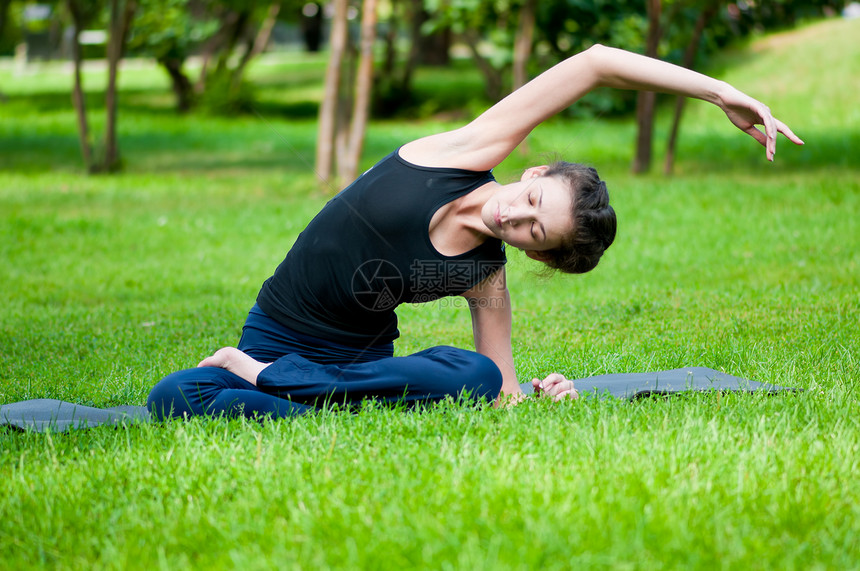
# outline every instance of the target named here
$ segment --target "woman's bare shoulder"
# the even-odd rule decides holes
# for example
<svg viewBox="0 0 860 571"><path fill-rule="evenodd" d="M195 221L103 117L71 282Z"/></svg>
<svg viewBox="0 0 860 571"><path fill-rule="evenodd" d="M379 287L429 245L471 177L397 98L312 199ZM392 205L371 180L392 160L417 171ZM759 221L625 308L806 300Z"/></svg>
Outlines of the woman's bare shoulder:
<svg viewBox="0 0 860 571"><path fill-rule="evenodd" d="M474 171L489 171L499 164L506 154L493 153L491 146L479 146L472 133L473 125L471 124L452 130L427 136L407 143L400 148L399 153L401 158L413 164L426 167L455 168Z"/></svg>

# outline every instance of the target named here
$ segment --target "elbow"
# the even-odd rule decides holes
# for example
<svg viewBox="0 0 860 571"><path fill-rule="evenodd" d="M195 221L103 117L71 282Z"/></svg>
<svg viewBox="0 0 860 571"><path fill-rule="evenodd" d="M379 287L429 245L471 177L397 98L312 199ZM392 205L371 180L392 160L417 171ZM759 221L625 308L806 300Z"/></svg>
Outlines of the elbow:
<svg viewBox="0 0 860 571"><path fill-rule="evenodd" d="M588 68L592 78L593 87L604 87L612 85L611 79L613 75L613 59L617 54L618 50L601 44L594 44L583 52Z"/></svg>
<svg viewBox="0 0 860 571"><path fill-rule="evenodd" d="M588 59L593 60L599 59L603 58L610 49L606 46L597 42L582 52Z"/></svg>

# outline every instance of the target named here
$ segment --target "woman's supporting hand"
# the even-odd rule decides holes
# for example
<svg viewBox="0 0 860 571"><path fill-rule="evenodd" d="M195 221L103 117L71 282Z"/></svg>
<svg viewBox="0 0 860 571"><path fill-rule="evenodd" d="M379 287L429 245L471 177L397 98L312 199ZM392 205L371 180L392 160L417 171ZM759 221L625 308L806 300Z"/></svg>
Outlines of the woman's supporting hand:
<svg viewBox="0 0 860 571"><path fill-rule="evenodd" d="M574 387L574 382L565 378L562 374L552 373L542 380L534 378L532 382L536 395L545 395L551 397L555 400L560 400L564 398L570 398L575 399L579 397L578 391Z"/></svg>

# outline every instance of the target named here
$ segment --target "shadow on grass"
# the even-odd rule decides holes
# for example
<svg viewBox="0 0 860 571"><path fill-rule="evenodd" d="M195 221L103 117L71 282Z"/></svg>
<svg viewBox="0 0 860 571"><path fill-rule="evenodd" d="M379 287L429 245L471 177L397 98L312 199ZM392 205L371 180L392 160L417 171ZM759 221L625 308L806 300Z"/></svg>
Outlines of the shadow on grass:
<svg viewBox="0 0 860 571"><path fill-rule="evenodd" d="M164 92L154 92L148 89L124 90L120 93L120 106L119 116L128 115L168 120L185 116L177 111L171 94ZM318 101L302 100L278 100L273 89L266 89L253 103L254 111L249 110L222 114L214 113L214 117L224 117L253 115L256 111L274 116L292 119L313 119L318 115L319 105ZM24 95L7 95L0 102L0 110L4 109L23 114L34 114L55 113L61 110L73 111L70 93L65 91L50 91ZM104 95L100 92L91 92L86 95L85 102L88 114L94 116L104 114ZM206 110L198 110L189 116L206 117ZM295 86L291 83L282 85L283 90Z"/></svg>
<svg viewBox="0 0 860 571"><path fill-rule="evenodd" d="M120 135L120 150L128 171L147 171L157 173L197 171L212 174L225 171L244 170L302 170L312 167L314 158L313 141L311 137L300 139L292 138L285 143L278 141L249 149L203 145L199 136L183 136L174 134L143 133L132 135ZM28 173L48 171L78 171L82 173L84 169L77 137L73 135L55 135L29 134L17 135L13 140L0 136L0 170L9 172ZM231 143L231 139L225 138L225 142Z"/></svg>
<svg viewBox="0 0 860 571"><path fill-rule="evenodd" d="M829 129L825 131L814 131L802 134L806 145L797 146L780 136L773 166L784 172L811 172L841 170L860 172L860 132L849 129ZM754 174L766 165L764 148L751 140L737 139L740 135L730 131L724 134L684 136L675 158L680 171L708 174L733 173L747 171ZM655 162L655 168L663 165Z"/></svg>

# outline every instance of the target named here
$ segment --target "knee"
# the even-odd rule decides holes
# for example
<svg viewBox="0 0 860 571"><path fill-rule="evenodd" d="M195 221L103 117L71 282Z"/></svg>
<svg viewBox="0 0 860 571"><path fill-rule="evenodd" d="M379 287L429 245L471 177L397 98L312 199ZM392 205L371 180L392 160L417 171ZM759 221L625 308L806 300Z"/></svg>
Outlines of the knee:
<svg viewBox="0 0 860 571"><path fill-rule="evenodd" d="M164 420L173 417L180 417L184 414L192 414L191 407L183 389L185 371L179 371L164 378L153 387L148 395L146 405L152 416L158 420Z"/></svg>
<svg viewBox="0 0 860 571"><path fill-rule="evenodd" d="M494 400L500 394L502 383L502 375L497 365L489 358L476 352L452 347L443 346L433 348L429 350L433 358L443 360L448 368L446 376L451 386L449 394L462 394L475 401L482 399Z"/></svg>
<svg viewBox="0 0 860 571"><path fill-rule="evenodd" d="M230 388L230 383L227 377L233 374L222 369L211 367L184 370L175 372L165 377L152 388L147 399L147 407L154 418L160 420L206 414L206 403L210 401L221 391L225 388Z"/></svg>
<svg viewBox="0 0 860 571"><path fill-rule="evenodd" d="M501 372L497 365L490 358L474 352L473 363L470 368L471 374L465 378L466 383L464 387L469 393L470 397L475 400L483 398L492 401L496 399L500 393L503 381Z"/></svg>

